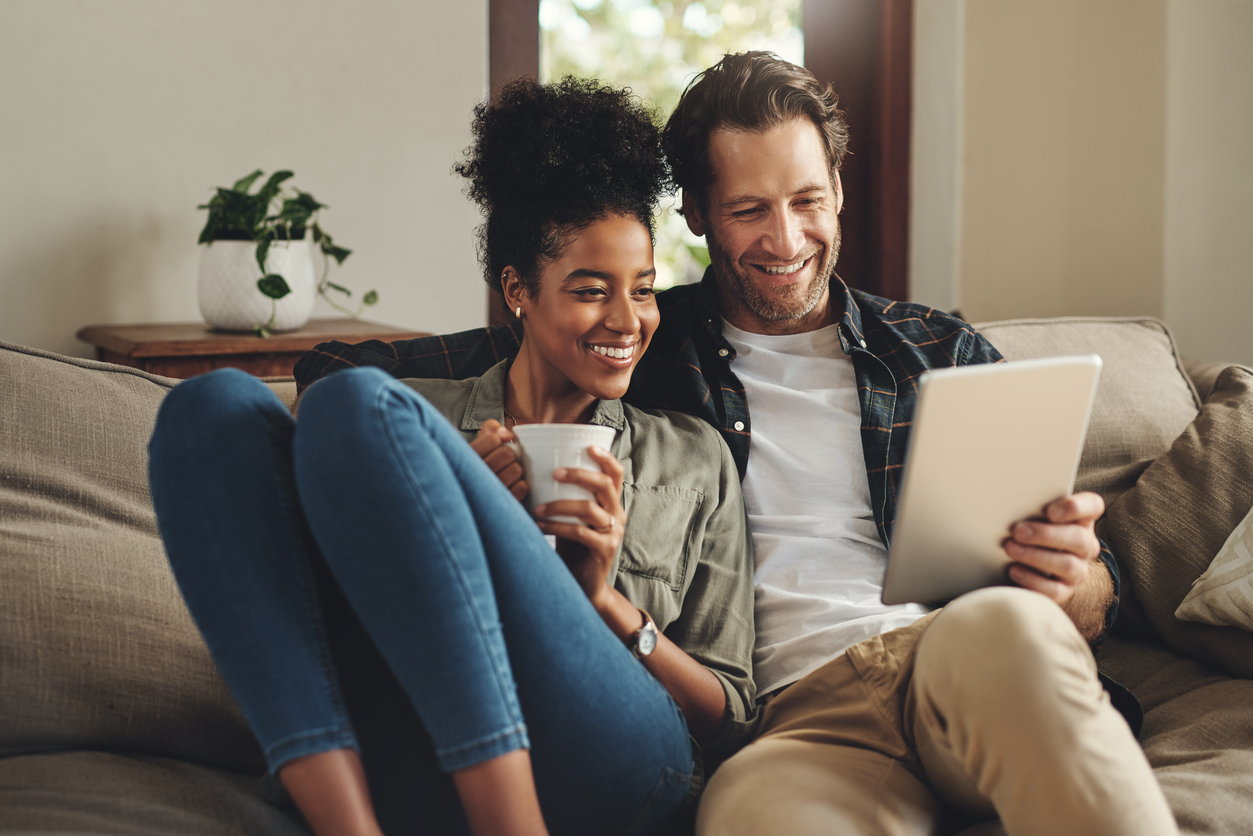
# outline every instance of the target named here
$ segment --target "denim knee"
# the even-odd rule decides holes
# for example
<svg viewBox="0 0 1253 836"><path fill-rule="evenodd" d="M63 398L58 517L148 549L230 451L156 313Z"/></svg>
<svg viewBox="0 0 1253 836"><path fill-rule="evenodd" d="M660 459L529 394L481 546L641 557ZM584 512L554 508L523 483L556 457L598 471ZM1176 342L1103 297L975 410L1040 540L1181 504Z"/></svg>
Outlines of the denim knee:
<svg viewBox="0 0 1253 836"><path fill-rule="evenodd" d="M238 369L228 368L217 370L185 380L174 387L163 400L158 412L151 445L161 445L170 432L181 438L193 426L197 435L224 438L232 437L240 424L257 419L267 420L267 413L276 408L286 414L281 402L273 392L257 378Z"/></svg>
<svg viewBox="0 0 1253 836"><path fill-rule="evenodd" d="M394 377L376 367L361 367L337 371L319 380L305 391L300 400L300 414L305 415L313 413L319 414L328 409L337 411L342 408L367 403L383 387L396 381Z"/></svg>

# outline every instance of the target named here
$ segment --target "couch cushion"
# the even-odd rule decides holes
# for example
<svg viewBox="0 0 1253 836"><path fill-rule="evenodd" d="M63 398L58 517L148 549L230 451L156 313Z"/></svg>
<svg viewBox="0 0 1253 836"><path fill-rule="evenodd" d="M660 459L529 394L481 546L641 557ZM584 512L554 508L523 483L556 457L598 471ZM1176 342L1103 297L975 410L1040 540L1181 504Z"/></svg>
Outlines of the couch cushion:
<svg viewBox="0 0 1253 836"><path fill-rule="evenodd" d="M276 785L267 779L237 775L176 760L85 751L36 754L0 758L0 833L51 834L62 836L114 833L136 836L166 836L170 834L196 834L200 836L309 836L296 812Z"/></svg>
<svg viewBox="0 0 1253 836"><path fill-rule="evenodd" d="M1115 637L1110 637L1098 655L1099 668L1131 689L1146 710L1140 741L1184 834L1253 834L1253 731L1253 682L1232 678L1196 660L1189 659L1159 645Z"/></svg>
<svg viewBox="0 0 1253 836"><path fill-rule="evenodd" d="M1253 677L1253 634L1236 628L1181 621L1174 612L1253 504L1253 372L1234 366L1222 373L1199 416L1143 474L1135 486L1112 504L1096 529L1118 558L1125 588L1134 596L1155 633L1176 650L1206 660L1237 676Z"/></svg>
<svg viewBox="0 0 1253 836"><path fill-rule="evenodd" d="M69 358L0 343L0 538L0 755L46 750L90 748L119 749L189 759L239 770L263 771L261 755L186 610L165 559L148 494L146 447L159 402L175 382L123 367Z"/></svg>
<svg viewBox="0 0 1253 836"><path fill-rule="evenodd" d="M1162 454L1196 414L1201 402L1183 369L1171 335L1164 324L1151 318L1075 318L1009 320L977 324L976 328L1009 360L1096 353L1102 357L1103 368L1077 479L1077 488L1101 493L1108 505L1132 485L1150 462Z"/></svg>

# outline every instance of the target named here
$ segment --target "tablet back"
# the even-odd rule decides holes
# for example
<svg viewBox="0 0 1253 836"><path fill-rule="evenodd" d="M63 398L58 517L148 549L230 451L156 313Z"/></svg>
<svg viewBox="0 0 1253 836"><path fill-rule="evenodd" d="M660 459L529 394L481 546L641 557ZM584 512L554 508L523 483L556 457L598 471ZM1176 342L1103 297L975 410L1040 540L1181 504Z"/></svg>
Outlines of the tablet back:
<svg viewBox="0 0 1253 836"><path fill-rule="evenodd" d="M920 378L918 404L907 454L882 599L885 604L945 601L974 589L1006 582L1008 558L1002 546L1014 521L1041 515L1046 504L1072 492L1101 366L1100 356L1090 355L961 367L927 372Z"/></svg>

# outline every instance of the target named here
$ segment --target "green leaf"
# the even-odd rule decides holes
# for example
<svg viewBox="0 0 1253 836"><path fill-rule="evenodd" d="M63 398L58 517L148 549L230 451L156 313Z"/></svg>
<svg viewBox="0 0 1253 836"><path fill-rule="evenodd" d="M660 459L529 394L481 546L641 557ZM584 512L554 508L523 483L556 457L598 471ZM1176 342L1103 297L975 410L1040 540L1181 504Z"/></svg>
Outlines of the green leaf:
<svg viewBox="0 0 1253 836"><path fill-rule="evenodd" d="M377 303L379 298L376 290L370 290L362 297L362 304L366 306L371 306Z"/></svg>
<svg viewBox="0 0 1253 836"><path fill-rule="evenodd" d="M310 194L296 188L296 198L290 199L294 202L298 203L307 209L310 213L315 212L322 208L327 208L327 206L319 202Z"/></svg>
<svg viewBox="0 0 1253 836"><path fill-rule="evenodd" d="M351 295L351 290L333 282L327 281L326 286L342 293L350 297Z"/></svg>
<svg viewBox="0 0 1253 836"><path fill-rule="evenodd" d="M312 204L297 197L285 199L276 219L294 226L302 227L306 226L309 220L320 205L313 200Z"/></svg>
<svg viewBox="0 0 1253 836"><path fill-rule="evenodd" d="M314 243L318 243L325 237L325 233L321 229L315 222L311 227Z"/></svg>
<svg viewBox="0 0 1253 836"><path fill-rule="evenodd" d="M322 248L324 253L331 256L336 260L337 264L342 265L343 261L350 255L352 251L343 247L331 246L328 247L329 237L323 244Z"/></svg>
<svg viewBox="0 0 1253 836"><path fill-rule="evenodd" d="M282 183L293 176L293 172L287 170L283 170L274 173L267 181L258 193L257 198L263 198L265 207L278 194Z"/></svg>
<svg viewBox="0 0 1253 836"><path fill-rule="evenodd" d="M269 248L272 241L272 236L267 236L260 241L257 246L255 252L256 261L260 270L264 273L266 269L266 260Z"/></svg>
<svg viewBox="0 0 1253 836"><path fill-rule="evenodd" d="M232 187L232 191L247 193L253 183L258 178L264 173L260 168L250 174L236 181Z"/></svg>
<svg viewBox="0 0 1253 836"><path fill-rule="evenodd" d="M282 299L292 291L289 286L281 274L267 274L257 281L257 287L264 295L275 300Z"/></svg>

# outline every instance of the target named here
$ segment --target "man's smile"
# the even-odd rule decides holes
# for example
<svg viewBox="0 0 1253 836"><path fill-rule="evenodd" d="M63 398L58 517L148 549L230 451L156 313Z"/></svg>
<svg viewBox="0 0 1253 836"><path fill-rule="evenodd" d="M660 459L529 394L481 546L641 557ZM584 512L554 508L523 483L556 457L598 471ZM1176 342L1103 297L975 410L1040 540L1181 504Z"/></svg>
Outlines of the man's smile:
<svg viewBox="0 0 1253 836"><path fill-rule="evenodd" d="M754 266L770 275L786 275L797 272L804 267L812 256L805 259L788 264L776 266L772 265L758 264Z"/></svg>

